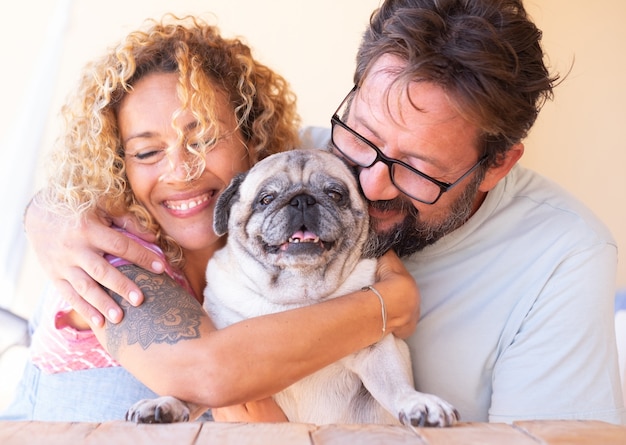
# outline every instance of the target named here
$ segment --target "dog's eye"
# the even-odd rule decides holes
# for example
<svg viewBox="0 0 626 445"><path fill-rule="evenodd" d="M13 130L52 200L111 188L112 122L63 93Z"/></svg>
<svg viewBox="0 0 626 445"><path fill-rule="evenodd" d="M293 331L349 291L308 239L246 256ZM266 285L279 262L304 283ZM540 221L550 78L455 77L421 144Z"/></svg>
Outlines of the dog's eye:
<svg viewBox="0 0 626 445"><path fill-rule="evenodd" d="M335 190L329 190L328 192L327 190L327 195L334 201L338 203L339 202L342 200L343 196L341 193Z"/></svg>
<svg viewBox="0 0 626 445"><path fill-rule="evenodd" d="M261 205L269 205L274 199L274 195L270 194L265 194L261 196L259 201Z"/></svg>

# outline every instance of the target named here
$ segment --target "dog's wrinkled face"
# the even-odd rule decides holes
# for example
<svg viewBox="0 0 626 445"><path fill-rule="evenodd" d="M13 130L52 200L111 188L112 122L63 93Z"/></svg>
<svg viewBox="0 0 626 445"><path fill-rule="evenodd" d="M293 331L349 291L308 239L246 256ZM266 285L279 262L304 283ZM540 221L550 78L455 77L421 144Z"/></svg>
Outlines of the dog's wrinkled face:
<svg viewBox="0 0 626 445"><path fill-rule="evenodd" d="M316 269L325 268L325 273L341 274L341 264L348 260L353 263L359 259L368 234L368 216L366 204L360 194L353 174L343 162L333 154L320 150L294 150L271 156L255 165L248 173L238 176L223 193L218 201L216 208L215 229L217 233L229 232L229 243L237 243L236 248L252 257L269 269Z"/></svg>

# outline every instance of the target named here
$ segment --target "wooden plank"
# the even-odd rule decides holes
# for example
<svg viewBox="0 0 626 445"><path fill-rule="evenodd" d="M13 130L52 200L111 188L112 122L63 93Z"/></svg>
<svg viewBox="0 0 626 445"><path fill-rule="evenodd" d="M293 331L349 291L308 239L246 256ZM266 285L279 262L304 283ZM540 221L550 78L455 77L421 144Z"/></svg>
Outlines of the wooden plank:
<svg viewBox="0 0 626 445"><path fill-rule="evenodd" d="M311 445L310 432L318 428L314 425L299 423L247 423L207 422L202 424L202 428L195 443L205 445L302 445Z"/></svg>
<svg viewBox="0 0 626 445"><path fill-rule="evenodd" d="M100 423L97 428L90 433L83 441L77 442L65 440L64 445L72 443L79 443L87 445L151 445L157 443L170 443L180 445L192 445L196 443L196 439L202 427L202 422L197 422L166 424L137 424L133 422L119 421Z"/></svg>
<svg viewBox="0 0 626 445"><path fill-rule="evenodd" d="M500 445L504 444L509 445L538 445L534 440L510 425L501 423L460 423L452 427L446 428L415 428L416 433L427 445Z"/></svg>
<svg viewBox="0 0 626 445"><path fill-rule="evenodd" d="M171 443L179 445L193 445L197 444L208 445L275 445L279 444L300 445L311 445L310 432L316 428L312 425L291 423L280 423L274 424L266 423L246 424L240 423L196 422L169 424L138 424L122 421L100 423L32 422L0 422L0 445L42 444L49 445L66 445L72 443L90 445L152 445L156 443Z"/></svg>
<svg viewBox="0 0 626 445"><path fill-rule="evenodd" d="M155 443L173 443L180 445L341 445L349 444L382 445L414 444L419 445L492 445L622 445L626 444L626 427L597 421L523 421L512 424L462 423L450 428L413 428L398 426L366 425L337 425L319 426L306 424L288 423L263 424L196 422L162 425L139 425L129 422L120 421L100 423L29 422L0 422L0 445L40 444L51 445L84 444L93 445L151 445Z"/></svg>
<svg viewBox="0 0 626 445"><path fill-rule="evenodd" d="M75 423L23 421L21 422L0 422L0 444L5 445L41 444L52 445L66 445L69 443L83 443L88 436L97 428L98 423Z"/></svg>
<svg viewBox="0 0 626 445"><path fill-rule="evenodd" d="M587 445L591 444L606 445L622 445L626 444L626 428L608 423L599 421L578 421L570 420L568 421L524 421L514 422L514 426L525 432L538 440L538 443L548 445Z"/></svg>
<svg viewBox="0 0 626 445"><path fill-rule="evenodd" d="M344 445L348 444L369 445L399 445L403 444L422 445L426 445L410 428L402 426L388 426L369 424L367 425L331 425L319 426L316 430L311 433L312 444L317 445Z"/></svg>

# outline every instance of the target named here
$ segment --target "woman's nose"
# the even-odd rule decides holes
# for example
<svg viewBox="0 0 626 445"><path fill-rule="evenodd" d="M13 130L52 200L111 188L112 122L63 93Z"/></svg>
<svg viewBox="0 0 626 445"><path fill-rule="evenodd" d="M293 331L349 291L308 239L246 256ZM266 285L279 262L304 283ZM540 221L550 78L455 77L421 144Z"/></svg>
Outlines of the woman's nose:
<svg viewBox="0 0 626 445"><path fill-rule="evenodd" d="M395 199L400 193L400 192L391 181L389 167L382 162L378 162L368 168L362 168L359 174L359 180L363 191L367 199L371 201L381 201Z"/></svg>
<svg viewBox="0 0 626 445"><path fill-rule="evenodd" d="M161 177L163 181L180 182L186 182L192 179L194 175L194 156L181 146L172 149L167 155L166 160L167 171Z"/></svg>

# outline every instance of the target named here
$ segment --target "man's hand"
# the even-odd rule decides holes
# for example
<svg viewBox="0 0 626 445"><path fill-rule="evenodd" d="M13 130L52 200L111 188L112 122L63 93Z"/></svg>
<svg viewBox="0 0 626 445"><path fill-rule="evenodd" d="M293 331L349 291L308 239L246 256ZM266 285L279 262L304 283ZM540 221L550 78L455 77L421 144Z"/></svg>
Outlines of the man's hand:
<svg viewBox="0 0 626 445"><path fill-rule="evenodd" d="M38 206L35 199L27 210L24 223L27 235L44 270L63 297L81 316L98 326L102 326L104 322L103 314L111 322L118 323L124 315L119 307L100 286L101 285L122 296L134 305L140 304L144 299L137 285L122 274L103 257L105 252L125 259L143 268L160 274L164 269L161 259L153 252L112 228L110 219L96 212L91 212L80 218L63 218ZM120 223L129 226L128 220Z"/></svg>
<svg viewBox="0 0 626 445"><path fill-rule="evenodd" d="M222 408L212 409L212 413L214 420L222 422L287 422L288 419L273 398L270 397L265 399L240 405L236 405Z"/></svg>
<svg viewBox="0 0 626 445"><path fill-rule="evenodd" d="M388 326L398 338L406 339L413 333L419 319L421 298L418 286L397 255L392 251L387 251L378 261L376 275L377 282L375 286L383 293L388 314ZM395 325L391 327L391 321Z"/></svg>

